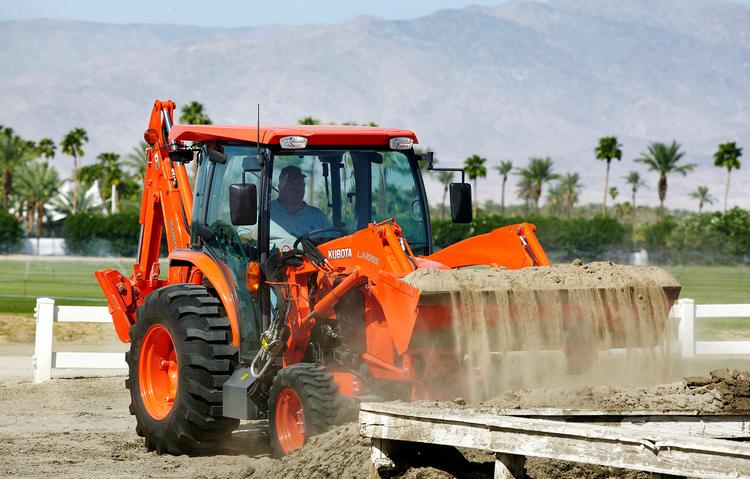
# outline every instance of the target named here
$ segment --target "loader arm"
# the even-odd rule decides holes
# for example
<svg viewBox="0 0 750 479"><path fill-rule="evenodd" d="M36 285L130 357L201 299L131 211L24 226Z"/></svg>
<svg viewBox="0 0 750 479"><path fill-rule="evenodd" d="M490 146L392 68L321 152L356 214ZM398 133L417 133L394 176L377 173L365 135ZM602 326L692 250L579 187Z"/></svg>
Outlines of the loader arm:
<svg viewBox="0 0 750 479"><path fill-rule="evenodd" d="M124 342L129 342L129 330L136 318L136 309L150 292L172 282L184 282L188 276L187 266L170 268L168 280L159 280L159 260L162 236L166 226L166 236L169 252L190 247L190 233L189 220L192 216L193 199L185 164L170 159L170 152L174 151L177 145L169 142L169 134L173 124L174 102L155 100L148 127L143 137L150 146L147 150L147 162L144 177L142 198L139 221L141 226L137 257L131 277L126 279L118 270L97 271L95 275L106 296L118 337Z"/></svg>

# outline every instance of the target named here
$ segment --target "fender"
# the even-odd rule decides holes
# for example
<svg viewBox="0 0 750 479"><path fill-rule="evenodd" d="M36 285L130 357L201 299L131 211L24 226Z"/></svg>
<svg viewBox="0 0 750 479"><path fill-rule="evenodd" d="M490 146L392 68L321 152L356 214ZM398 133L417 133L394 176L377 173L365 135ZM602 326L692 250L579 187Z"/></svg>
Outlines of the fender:
<svg viewBox="0 0 750 479"><path fill-rule="evenodd" d="M186 262L192 265L200 271L206 277L217 292L227 314L230 324L232 339L232 346L236 348L240 347L239 320L239 309L238 311L239 299L237 296L234 282L230 273L222 263L218 262L213 258L204 252L188 249L175 249L169 255L170 265L175 262ZM170 271L175 267L170 266ZM185 264L176 266L178 268Z"/></svg>

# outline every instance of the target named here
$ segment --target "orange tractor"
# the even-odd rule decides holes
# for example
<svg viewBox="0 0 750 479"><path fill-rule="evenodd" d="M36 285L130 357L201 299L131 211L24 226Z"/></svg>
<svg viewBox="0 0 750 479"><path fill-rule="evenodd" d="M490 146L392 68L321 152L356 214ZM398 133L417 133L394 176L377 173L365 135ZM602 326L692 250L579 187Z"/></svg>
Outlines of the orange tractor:
<svg viewBox="0 0 750 479"><path fill-rule="evenodd" d="M233 126L173 125L174 102L156 101L144 136L149 147L140 215L141 229L137 262L129 279L114 269L95 272L108 301L116 331L122 342L130 342L128 387L132 400L130 408L148 450L178 454L205 453L227 438L241 419L267 418L273 451L279 456L302 446L305 441L355 412L358 399L438 398L445 387L466 380L448 343L429 341L434 332L450 328L450 309L401 279L422 268L450 269L473 265L497 265L512 269L551 264L535 236L532 224L505 227L434 252L429 215L420 161L433 170L431 154L416 154L412 146L418 141L412 131L382 128L322 126ZM471 187L464 181L450 185L450 207L454 222L471 222ZM160 246L164 236L169 249L166 279L160 274ZM198 162L195 188L191 188L185 163Z"/></svg>

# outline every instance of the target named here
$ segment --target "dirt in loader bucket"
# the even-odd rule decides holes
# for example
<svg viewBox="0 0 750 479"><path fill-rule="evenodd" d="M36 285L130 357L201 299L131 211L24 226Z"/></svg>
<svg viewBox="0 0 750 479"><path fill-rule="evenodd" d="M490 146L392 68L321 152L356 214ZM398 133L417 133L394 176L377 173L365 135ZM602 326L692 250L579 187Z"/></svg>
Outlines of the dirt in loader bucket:
<svg viewBox="0 0 750 479"><path fill-rule="evenodd" d="M609 262L583 263L578 259L571 264L513 270L493 267L470 267L449 270L419 269L402 279L421 290L419 314L450 316L449 332L434 330L434 340L449 333L451 346L468 379L462 387L465 391L454 391L472 402L490 398L509 390L527 388L616 383L637 385L651 384L665 380L670 374L670 342L667 324L670 309L679 294L679 284L667 273L659 268L622 266Z"/></svg>

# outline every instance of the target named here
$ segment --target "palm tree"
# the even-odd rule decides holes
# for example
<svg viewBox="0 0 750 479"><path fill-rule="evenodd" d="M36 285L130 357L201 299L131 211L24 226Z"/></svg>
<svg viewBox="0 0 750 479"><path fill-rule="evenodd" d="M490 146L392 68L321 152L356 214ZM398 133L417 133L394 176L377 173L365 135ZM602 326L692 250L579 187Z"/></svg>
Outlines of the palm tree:
<svg viewBox="0 0 750 479"><path fill-rule="evenodd" d="M557 187L561 196L562 204L564 206L567 217L571 217L572 209L579 198L579 194L582 187L579 174L575 173L568 173L560 178Z"/></svg>
<svg viewBox="0 0 750 479"><path fill-rule="evenodd" d="M720 144L717 151L714 155L715 161L715 166L722 168L727 168L727 176L724 200L724 212L726 212L728 203L728 194L732 169L740 169L740 163L739 159L742 155L742 148L738 148L735 142L727 142L729 143Z"/></svg>
<svg viewBox="0 0 750 479"><path fill-rule="evenodd" d="M517 184L517 193L518 197L524 201L524 213L528 214L529 210L529 206L532 201L534 201L534 183L532 178L523 174L519 171L520 178Z"/></svg>
<svg viewBox="0 0 750 479"><path fill-rule="evenodd" d="M637 190L641 187L645 187L647 186L644 180L640 177L639 173L635 171L631 171L626 178L626 180L631 187L632 203L632 223L635 224L636 206L636 196Z"/></svg>
<svg viewBox="0 0 750 479"><path fill-rule="evenodd" d="M690 197L699 201L699 215L702 211L704 204L713 204L714 199L710 193L707 186L699 186L696 190L690 193Z"/></svg>
<svg viewBox="0 0 750 479"><path fill-rule="evenodd" d="M86 194L91 186L80 183L77 184L73 183L73 188L66 192L61 192L51 200L51 204L57 212L64 216L68 216L82 212L90 211L94 212L103 210L103 205L94 203L94 196Z"/></svg>
<svg viewBox="0 0 750 479"><path fill-rule="evenodd" d="M43 230L45 205L58 193L60 185L60 180L57 170L46 161L38 161L28 162L19 169L17 177L19 188L22 196L27 203L29 214L29 232L33 223L33 219L36 211L36 234L37 238L41 237Z"/></svg>
<svg viewBox="0 0 750 479"><path fill-rule="evenodd" d="M512 170L513 166L512 161L501 161L500 165L494 167L498 172L502 178L501 197L501 212L504 216L505 212L505 188L508 176Z"/></svg>
<svg viewBox="0 0 750 479"><path fill-rule="evenodd" d="M321 123L320 120L310 116L306 116L300 119L296 122L300 125L318 125ZM344 124L356 125L356 123L350 122L345 122Z"/></svg>
<svg viewBox="0 0 750 479"><path fill-rule="evenodd" d="M562 186L559 182L556 184L551 186L548 193L546 204L549 214L554 215L560 215L565 213L565 195Z"/></svg>
<svg viewBox="0 0 750 479"><path fill-rule="evenodd" d="M182 106L179 121L184 124L199 125L211 125L212 122L208 115L205 113L203 104L197 101L190 101ZM189 179L191 186L195 184L195 178L197 174L197 170L198 166L196 161L193 161L190 170L190 177Z"/></svg>
<svg viewBox="0 0 750 479"><path fill-rule="evenodd" d="M209 125L213 123L205 112L203 104L197 101L190 101L182 106L179 121L184 124L199 125Z"/></svg>
<svg viewBox="0 0 750 479"><path fill-rule="evenodd" d="M616 199L619 195L619 189L616 187L610 187L608 191L609 192L609 196L612 198L613 204L616 202Z"/></svg>
<svg viewBox="0 0 750 479"><path fill-rule="evenodd" d="M609 190L609 195L612 199L614 205L615 202L618 195L619 197L619 191L617 187L610 187Z"/></svg>
<svg viewBox="0 0 750 479"><path fill-rule="evenodd" d="M487 170L485 166L486 159L475 154L465 159L464 168L466 173L473 182L474 193L473 210L473 216L476 217L477 205L477 178L485 178L487 174Z"/></svg>
<svg viewBox="0 0 750 479"><path fill-rule="evenodd" d="M56 150L56 146L53 140L49 138L42 138L37 145L37 154L46 159L44 160L49 160L50 158L54 158Z"/></svg>
<svg viewBox="0 0 750 479"><path fill-rule="evenodd" d="M105 200L110 200L112 185L119 185L122 181L126 179L126 175L120 166L120 155L112 152L103 152L97 156L98 163L81 168L79 175L81 182L92 185L95 180L99 179L100 196Z"/></svg>
<svg viewBox="0 0 750 479"><path fill-rule="evenodd" d="M78 181L79 159L84 155L83 148L83 144L89 141L88 139L87 132L82 128L75 128L65 135L60 145L63 153L72 156L74 160L73 181L74 187L72 191L73 210L77 210L77 198L76 196L78 188L76 186Z"/></svg>
<svg viewBox="0 0 750 479"><path fill-rule="evenodd" d="M602 216L606 216L607 210L607 206L608 183L610 164L613 159L621 160L622 155L621 146L615 136L601 137L598 145L595 149L596 159L606 161L606 167L603 202L602 207Z"/></svg>
<svg viewBox="0 0 750 479"><path fill-rule="evenodd" d="M520 170L519 173L522 177L527 179L528 183L532 187L531 198L534 202L537 212L539 208L539 203L542 193L543 184L559 178L559 176L553 172L553 167L552 160L548 157L544 158L531 158L528 166Z"/></svg>
<svg viewBox="0 0 750 479"><path fill-rule="evenodd" d="M75 128L66 134L63 138L60 144L62 152L73 157L74 163L73 180L77 182L77 177L79 166L79 158L84 157L83 145L89 141L86 131L82 128Z"/></svg>
<svg viewBox="0 0 750 479"><path fill-rule="evenodd" d="M450 184L453 182L454 172L450 171L438 171L437 178L439 182L443 185L443 196L441 206L441 219L445 219L446 202L446 198L448 194Z"/></svg>
<svg viewBox="0 0 750 479"><path fill-rule="evenodd" d="M34 147L34 143L26 140L17 135L12 128L2 128L0 131L0 168L3 172L3 208L8 210L10 193L12 188L14 171L26 162L35 156Z"/></svg>
<svg viewBox="0 0 750 479"><path fill-rule="evenodd" d="M636 161L641 162L647 165L651 171L655 171L659 173L658 188L660 207L659 218L663 220L664 214L664 202L667 191L667 175L671 173L681 173L683 176L694 169L695 164L691 164L677 165L685 154L681 149L679 144L674 141L669 145L658 142L651 143L648 147L648 151L643 153Z"/></svg>
<svg viewBox="0 0 750 479"><path fill-rule="evenodd" d="M147 150L149 146L145 141L141 140L138 146L134 146L131 150L131 152L126 155L124 160L124 164L132 173L137 178L142 181L144 177L147 163Z"/></svg>

